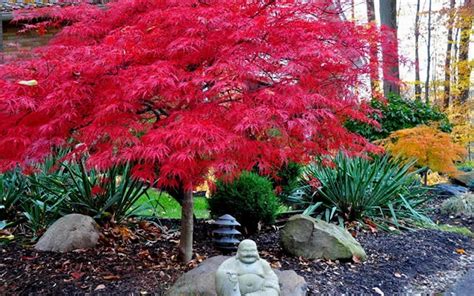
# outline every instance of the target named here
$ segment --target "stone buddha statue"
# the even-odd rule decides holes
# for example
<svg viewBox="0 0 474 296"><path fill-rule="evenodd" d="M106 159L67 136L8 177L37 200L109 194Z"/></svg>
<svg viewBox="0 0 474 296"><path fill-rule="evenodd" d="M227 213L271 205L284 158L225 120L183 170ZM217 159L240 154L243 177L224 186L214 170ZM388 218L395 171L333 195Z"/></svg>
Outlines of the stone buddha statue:
<svg viewBox="0 0 474 296"><path fill-rule="evenodd" d="M244 240L239 244L236 256L231 257L221 264L216 272L216 291L218 296L280 296L280 290L278 278L271 268L268 262L260 258L258 252L257 247L255 242L251 240Z"/></svg>

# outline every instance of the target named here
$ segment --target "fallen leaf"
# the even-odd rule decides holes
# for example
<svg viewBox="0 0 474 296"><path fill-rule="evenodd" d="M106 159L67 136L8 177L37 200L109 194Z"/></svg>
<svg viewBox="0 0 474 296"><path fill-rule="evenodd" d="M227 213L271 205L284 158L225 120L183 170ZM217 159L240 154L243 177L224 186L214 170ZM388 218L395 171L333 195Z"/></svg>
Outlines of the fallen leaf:
<svg viewBox="0 0 474 296"><path fill-rule="evenodd" d="M196 254L196 260L200 263L206 259L206 256L202 256L197 253Z"/></svg>
<svg viewBox="0 0 474 296"><path fill-rule="evenodd" d="M81 278L84 274L84 272L72 272L70 273L71 277L72 277L77 280Z"/></svg>
<svg viewBox="0 0 474 296"><path fill-rule="evenodd" d="M282 266L280 262L278 261L274 261L276 262L273 262L270 264L272 268L276 269L280 269Z"/></svg>
<svg viewBox="0 0 474 296"><path fill-rule="evenodd" d="M122 226L117 226L112 229L112 234L117 237L124 241L128 242L134 240L138 239L137 238L134 234L128 227Z"/></svg>
<svg viewBox="0 0 474 296"><path fill-rule="evenodd" d="M141 250L138 254L138 256L142 259L151 259L151 257L148 249L143 249L145 250Z"/></svg>
<svg viewBox="0 0 474 296"><path fill-rule="evenodd" d="M150 226L151 223L150 223L146 221L143 220L138 223L140 229L147 230Z"/></svg>
<svg viewBox="0 0 474 296"><path fill-rule="evenodd" d="M18 84L28 86L34 86L38 85L38 82L35 80L22 80L18 82Z"/></svg>
<svg viewBox="0 0 474 296"><path fill-rule="evenodd" d="M10 235L12 234L8 235L0 235L0 240L12 240L14 239L14 235Z"/></svg>
<svg viewBox="0 0 474 296"><path fill-rule="evenodd" d="M357 256L355 254L352 258L353 262L356 263L361 263L362 262L360 258Z"/></svg>
<svg viewBox="0 0 474 296"><path fill-rule="evenodd" d="M116 275L108 275L101 277L105 280L119 280L120 278L120 276Z"/></svg>
<svg viewBox="0 0 474 296"><path fill-rule="evenodd" d="M466 255L466 251L464 249L460 248L458 249L456 249L456 253L457 253L461 255Z"/></svg>
<svg viewBox="0 0 474 296"><path fill-rule="evenodd" d="M103 284L99 284L94 290L95 291L102 290L106 288L107 287Z"/></svg>
<svg viewBox="0 0 474 296"><path fill-rule="evenodd" d="M379 288L378 287L374 287L373 290L378 294L382 296L384 296L384 292Z"/></svg>
<svg viewBox="0 0 474 296"><path fill-rule="evenodd" d="M372 233L378 232L377 231L377 226L374 222L369 219L365 219L365 223L369 228Z"/></svg>

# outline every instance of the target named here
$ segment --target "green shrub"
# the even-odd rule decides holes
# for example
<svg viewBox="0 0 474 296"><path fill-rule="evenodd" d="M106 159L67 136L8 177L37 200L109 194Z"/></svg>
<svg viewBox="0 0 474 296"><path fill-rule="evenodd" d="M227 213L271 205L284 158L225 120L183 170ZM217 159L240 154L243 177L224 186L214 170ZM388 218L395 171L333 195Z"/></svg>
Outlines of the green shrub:
<svg viewBox="0 0 474 296"><path fill-rule="evenodd" d="M470 193L467 193L460 196L454 196L443 202L441 209L442 213L450 215L460 215L468 217L474 217L474 194Z"/></svg>
<svg viewBox="0 0 474 296"><path fill-rule="evenodd" d="M209 205L211 212L214 216L219 216L225 214L229 214L233 216L240 222L247 233L251 233L257 231L259 222L268 223L272 223L278 210L279 206L278 200L273 190L272 183L266 178L251 172L243 172L240 177L231 182L217 181L215 190L209 200Z"/></svg>
<svg viewBox="0 0 474 296"><path fill-rule="evenodd" d="M375 99L371 101L371 106L375 109L379 111L379 114L374 113L371 117L376 120L381 124L380 130L363 123L352 121L347 122L346 127L350 130L359 134L372 141L385 138L392 132L402 129L415 127L422 124L427 125L437 122L439 125L439 129L444 132L450 132L452 127L446 115L433 106L424 103L420 100L411 100L402 98L393 94L388 96L388 101L383 103Z"/></svg>
<svg viewBox="0 0 474 296"><path fill-rule="evenodd" d="M337 220L344 222L359 221L363 222L368 219L386 229L391 225L402 227L408 223L419 221L430 223L429 219L420 212L420 206L427 200L426 190L416 179L416 172L408 172L413 163L403 164L398 160L393 159L386 155L370 160L363 158L351 158L341 153L331 160L333 165L323 165L319 163L308 166L304 173L299 191L291 197L292 202L297 202L306 206L304 214L315 216L328 221Z"/></svg>
<svg viewBox="0 0 474 296"><path fill-rule="evenodd" d="M471 161L467 161L463 163L457 165L457 168L462 171L467 172L473 171L474 169L474 162L472 159Z"/></svg>

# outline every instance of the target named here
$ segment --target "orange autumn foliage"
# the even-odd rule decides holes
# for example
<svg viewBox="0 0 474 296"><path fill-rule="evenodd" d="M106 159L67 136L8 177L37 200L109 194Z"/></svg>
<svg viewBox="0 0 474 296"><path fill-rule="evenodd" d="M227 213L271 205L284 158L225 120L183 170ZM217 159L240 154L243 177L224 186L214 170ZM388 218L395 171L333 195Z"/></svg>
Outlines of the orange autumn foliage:
<svg viewBox="0 0 474 296"><path fill-rule="evenodd" d="M397 156L407 159L417 159L417 166L422 167L427 167L433 171L454 175L458 172L453 162L464 160L462 159L467 155L465 148L454 142L449 134L442 132L433 127L423 125L417 127L399 130L392 133L385 139L381 141L386 150Z"/></svg>

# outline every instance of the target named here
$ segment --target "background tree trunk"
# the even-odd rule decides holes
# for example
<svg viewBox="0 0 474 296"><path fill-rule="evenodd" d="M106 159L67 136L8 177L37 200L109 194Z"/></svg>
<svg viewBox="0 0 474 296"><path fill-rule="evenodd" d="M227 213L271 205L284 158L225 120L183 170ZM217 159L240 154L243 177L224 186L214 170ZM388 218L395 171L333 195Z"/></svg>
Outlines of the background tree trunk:
<svg viewBox="0 0 474 296"><path fill-rule="evenodd" d="M1 11L0 13L0 63L3 63L3 20L2 22Z"/></svg>
<svg viewBox="0 0 474 296"><path fill-rule="evenodd" d="M428 104L429 102L429 89L431 61L431 26L432 6L432 0L429 0L428 16L427 33L427 68L425 84L425 103Z"/></svg>
<svg viewBox="0 0 474 296"><path fill-rule="evenodd" d="M457 71L457 67L459 47L459 38L460 28L455 28L455 32L453 40L454 44L453 43L454 51L454 52L452 56L452 65L453 63L452 70L453 72L451 76L452 83L450 84L453 86L450 91L450 95L453 101L455 100L455 96L457 96L457 93L453 95L453 88L457 90L457 79L458 75Z"/></svg>
<svg viewBox="0 0 474 296"><path fill-rule="evenodd" d="M459 16L461 19L461 25L459 50L458 67L458 79L459 99L459 103L464 103L468 100L469 96L470 82L471 73L472 69L469 64L469 54L470 40L471 30L474 18L473 13L474 5L474 0L465 0L464 5L462 8L462 11Z"/></svg>
<svg viewBox="0 0 474 296"><path fill-rule="evenodd" d="M417 0L416 12L415 21L415 75L415 99L417 100L421 100L421 86L420 71L419 50L420 20L419 22L420 16L419 17L420 5L420 0Z"/></svg>
<svg viewBox="0 0 474 296"><path fill-rule="evenodd" d="M447 45L445 63L444 83L443 106L444 108L448 108L450 103L451 73L451 57L452 53L453 35L453 29L455 18L455 13L454 9L455 9L456 0L450 0L450 6L448 22L447 27L448 25L447 40Z"/></svg>
<svg viewBox="0 0 474 296"><path fill-rule="evenodd" d="M188 262L192 259L193 249L193 229L194 225L193 216L193 202L194 202L193 198L192 189L181 189L180 192L182 203L181 229L181 235L178 250L179 248L179 252L178 257L182 262Z"/></svg>
<svg viewBox="0 0 474 296"><path fill-rule="evenodd" d="M366 1L367 9L367 16L368 22L374 22L375 24L376 20L375 9L374 0L368 0Z"/></svg>
<svg viewBox="0 0 474 296"><path fill-rule="evenodd" d="M354 21L355 21L356 17L355 16L355 0L351 0L351 20Z"/></svg>
<svg viewBox="0 0 474 296"><path fill-rule="evenodd" d="M381 24L384 25L393 30L393 35L388 38L393 38L393 42L396 44L395 53L390 52L390 48L387 48L382 42L382 59L385 68L389 64L388 74L392 79L399 80L398 50L397 23L397 0L381 0L380 3L380 10ZM399 86L396 82L388 80L387 77L384 77L384 95L387 96L391 93L398 95L400 95L400 90Z"/></svg>
<svg viewBox="0 0 474 296"><path fill-rule="evenodd" d="M370 55L371 62L373 69L373 71L370 78L371 80L371 87L372 93L377 90L379 89L379 77L378 72L379 68L378 55L378 44L374 42L374 43L371 44ZM376 18L374 0L368 0L366 1L367 7L367 21L375 26L376 24Z"/></svg>

